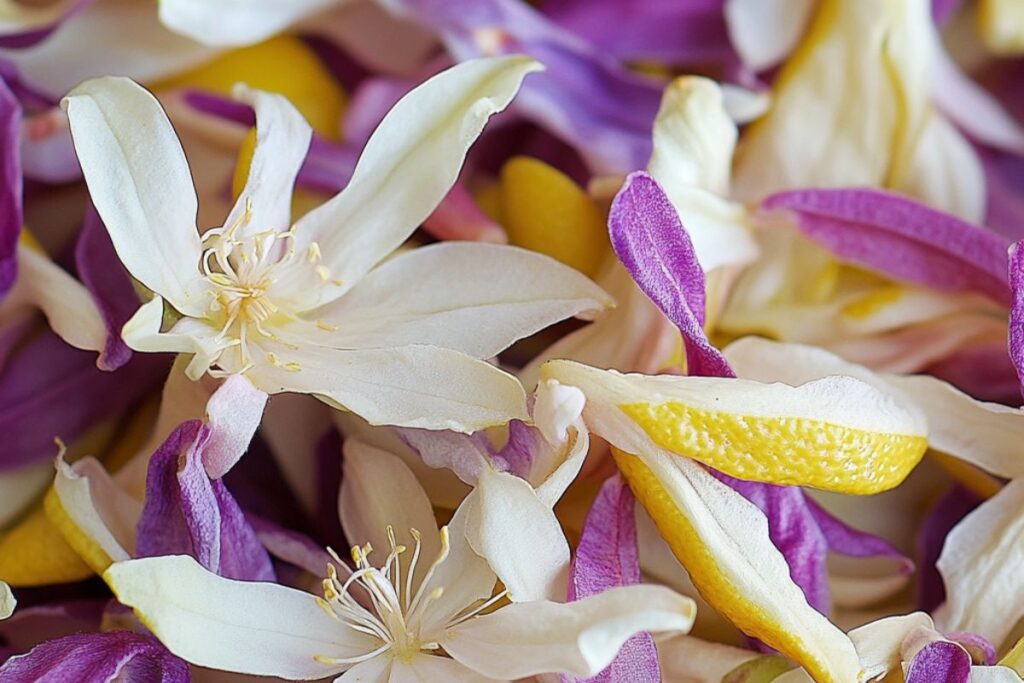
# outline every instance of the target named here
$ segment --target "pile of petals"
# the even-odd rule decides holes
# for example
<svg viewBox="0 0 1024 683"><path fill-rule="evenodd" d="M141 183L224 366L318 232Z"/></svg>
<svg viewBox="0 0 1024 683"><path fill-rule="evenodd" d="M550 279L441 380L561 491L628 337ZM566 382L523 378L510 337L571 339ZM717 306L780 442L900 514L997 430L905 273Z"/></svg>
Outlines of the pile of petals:
<svg viewBox="0 0 1024 683"><path fill-rule="evenodd" d="M1024 0L0 0L0 433L0 667L0 683L158 683L317 680L345 683L1024 683Z"/></svg>

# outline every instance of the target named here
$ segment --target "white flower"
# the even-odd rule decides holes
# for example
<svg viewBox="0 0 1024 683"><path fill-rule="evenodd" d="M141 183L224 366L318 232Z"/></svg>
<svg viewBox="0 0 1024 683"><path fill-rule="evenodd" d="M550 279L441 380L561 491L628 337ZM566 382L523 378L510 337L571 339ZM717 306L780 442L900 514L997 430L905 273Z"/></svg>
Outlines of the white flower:
<svg viewBox="0 0 1024 683"><path fill-rule="evenodd" d="M345 672L338 681L465 681L512 680L543 673L563 673L590 678L609 664L624 641L639 630L686 632L694 617L694 602L662 586L637 585L619 588L571 604L540 600L508 604L487 561L473 551L465 532L475 511L471 496L457 510L449 525L438 530L429 500L407 465L390 453L351 440L345 443L345 473L339 507L347 537L367 542L351 550L356 567L351 572L340 562L329 567L322 598L276 584L231 581L207 572L188 556L160 557L116 563L104 575L116 593L174 653L198 665L243 673L295 679L317 679ZM382 550L387 553L379 564L372 564L369 557ZM514 526L521 522L509 514L505 525Z"/></svg>
<svg viewBox="0 0 1024 683"><path fill-rule="evenodd" d="M606 295L585 277L545 256L508 246L448 242L405 252L386 260L427 217L457 179L466 151L491 115L508 105L523 78L540 66L526 57L475 60L453 67L411 92L394 107L368 142L347 188L291 225L290 194L312 136L308 125L284 97L239 87L238 96L254 105L257 115L257 144L246 185L224 224L201 235L196 229L197 200L183 151L166 116L152 95L130 80L108 78L84 82L65 99L76 148L90 191L121 259L132 275L156 294L124 327L125 341L135 350L192 353L189 374L194 380L207 372L242 374L268 394L289 391L312 394L357 413L371 422L470 431L526 415L523 389L513 377L484 362L518 339L566 317L589 314L610 303Z"/></svg>

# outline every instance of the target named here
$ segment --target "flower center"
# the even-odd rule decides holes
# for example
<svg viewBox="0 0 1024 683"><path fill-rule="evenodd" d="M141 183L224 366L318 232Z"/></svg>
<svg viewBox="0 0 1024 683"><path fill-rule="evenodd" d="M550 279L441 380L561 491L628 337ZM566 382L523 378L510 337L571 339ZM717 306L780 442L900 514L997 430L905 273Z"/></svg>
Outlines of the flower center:
<svg viewBox="0 0 1024 683"><path fill-rule="evenodd" d="M441 585L431 586L435 571L448 558L450 549L448 527L440 528L441 550L417 586L414 578L421 555L421 535L416 529L409 530L416 543L403 579L400 557L409 550L406 546L397 544L392 526L387 526L390 551L380 569L371 566L367 557L372 551L370 544L350 549L355 569L343 582L339 578L337 567L333 564L328 565L327 576L323 582L324 597L316 599L323 610L346 626L381 640L381 645L369 653L344 659L319 654L316 660L326 664L353 664L367 660L390 651L395 656L408 660L419 651L430 651L437 655L442 645L433 640L423 640L431 635L422 633L423 617L428 607L442 598L445 591ZM479 605L457 613L446 625L451 626L474 617L505 596L504 591ZM329 549L333 557L344 568L339 558Z"/></svg>

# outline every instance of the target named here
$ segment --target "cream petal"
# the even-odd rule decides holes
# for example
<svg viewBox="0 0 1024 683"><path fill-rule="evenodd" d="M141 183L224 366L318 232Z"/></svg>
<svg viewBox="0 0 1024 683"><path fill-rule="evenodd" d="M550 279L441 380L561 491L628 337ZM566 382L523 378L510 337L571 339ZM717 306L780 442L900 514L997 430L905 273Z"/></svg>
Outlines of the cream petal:
<svg viewBox="0 0 1024 683"><path fill-rule="evenodd" d="M664 189L693 242L695 252L704 270L709 271L723 265L747 262L757 255L757 247L749 232L745 208L722 199L729 191L732 158L737 136L736 126L725 111L721 89L712 80L696 77L680 77L666 88L653 129L653 151L648 167L650 173Z"/></svg>
<svg viewBox="0 0 1024 683"><path fill-rule="evenodd" d="M205 570L190 556L164 556L115 563L103 575L119 602L132 608L143 623L173 653L195 665L259 676L275 676L297 680L319 679L342 671L348 666L320 663L315 657L351 658L369 653L381 645L380 641L348 627L321 609L313 595L273 583L237 581L223 578Z"/></svg>
<svg viewBox="0 0 1024 683"><path fill-rule="evenodd" d="M282 343L262 342L260 362L245 374L258 388L269 393L288 391L313 394L359 415L371 423L431 429L448 429L468 433L516 419L526 419L525 393L516 379L491 365L451 350L427 346L408 346L385 349L340 350L307 344L291 346ZM273 353L278 365L264 361L265 353Z"/></svg>
<svg viewBox="0 0 1024 683"><path fill-rule="evenodd" d="M122 336L126 344L135 351L152 352L174 352L194 355L186 369L186 373L190 379L197 380L204 375L211 365L216 362L221 353L229 344L229 340L218 337L218 332L197 319L191 318L182 318L167 332L160 331L164 315L163 299L157 296L139 308L133 316L122 328Z"/></svg>
<svg viewBox="0 0 1024 683"><path fill-rule="evenodd" d="M0 620L6 619L12 615L16 607L17 601L8 584L4 582L0 581Z"/></svg>
<svg viewBox="0 0 1024 683"><path fill-rule="evenodd" d="M407 661L395 657L392 663L388 683L433 683L443 681L447 683L500 683L495 679L481 675L457 661L449 658L423 654L415 654Z"/></svg>
<svg viewBox="0 0 1024 683"><path fill-rule="evenodd" d="M142 511L142 502L125 493L112 479L100 463L90 456L69 465L59 456L56 462L57 473L52 494L48 495L45 503L47 516L61 532L67 541L94 571L101 572L112 562L127 560L134 551L136 527Z"/></svg>
<svg viewBox="0 0 1024 683"><path fill-rule="evenodd" d="M515 95L523 78L541 66L525 56L473 59L450 68L410 92L392 108L366 144L348 185L342 192L301 219L295 226L300 250L313 240L318 243L331 277L343 283L333 292L336 297L352 286L378 262L403 243L440 202L456 180L467 150L492 114L504 109ZM310 307L327 301L323 300L311 302Z"/></svg>
<svg viewBox="0 0 1024 683"><path fill-rule="evenodd" d="M393 659L389 654L383 654L357 664L334 680L333 683L388 683Z"/></svg>
<svg viewBox="0 0 1024 683"><path fill-rule="evenodd" d="M510 599L516 602L550 599L563 600L566 594L570 556L569 546L561 527L550 506L541 501L529 483L513 475L486 469L481 474L477 484L464 503L469 509L467 520L467 536L470 545L476 553L485 558L508 591Z"/></svg>
<svg viewBox="0 0 1024 683"><path fill-rule="evenodd" d="M814 0L726 0L723 9L731 42L745 65L754 71L762 71L777 64L795 48L815 8Z"/></svg>
<svg viewBox="0 0 1024 683"><path fill-rule="evenodd" d="M1020 683L1022 680L1021 676L1013 669L1005 666L971 666L970 679L971 683Z"/></svg>
<svg viewBox="0 0 1024 683"><path fill-rule="evenodd" d="M129 79L108 77L86 81L74 89L61 103L68 113L75 147L93 201L107 228L121 261L135 278L165 298L182 314L200 316L208 303L205 297L209 284L199 274L201 243L196 226L197 200L184 152L166 115L153 95Z"/></svg>
<svg viewBox="0 0 1024 683"><path fill-rule="evenodd" d="M758 657L758 653L751 650L685 635L658 641L657 647L663 679L669 681L684 681L688 683L720 683L727 674L745 662Z"/></svg>
<svg viewBox="0 0 1024 683"><path fill-rule="evenodd" d="M1019 570L1024 557L1024 478L1012 482L961 521L947 536L937 565L946 587L947 600L939 622L944 631L968 631L981 634L997 645L1004 641L1017 621L1024 613L1024 577Z"/></svg>
<svg viewBox="0 0 1024 683"><path fill-rule="evenodd" d="M305 158L312 138L312 130L304 118L284 96L237 85L234 91L235 98L252 106L256 113L256 143L245 185L224 223L225 226L238 226L235 234L239 237L267 231L286 232L291 226L291 199L296 177Z"/></svg>
<svg viewBox="0 0 1024 683"><path fill-rule="evenodd" d="M254 44L281 32L295 23L344 0L289 0L285 3L278 0L223 0L215 4L199 0L161 0L159 7L160 20L170 29L203 44L217 46L242 46Z"/></svg>
<svg viewBox="0 0 1024 683"><path fill-rule="evenodd" d="M417 564L416 579L417 584L441 550L441 542L433 509L422 487L409 467L397 456L349 437L343 444L343 469L342 484L339 496L339 516L347 539L353 544L362 546L369 541L377 556L370 556L371 564L382 565L391 549L387 531L392 528L396 542L409 548L401 557L403 577L406 573L410 559L417 544L411 530L420 533L421 557Z"/></svg>
<svg viewBox="0 0 1024 683"><path fill-rule="evenodd" d="M348 293L310 315L339 330L328 335L332 346L344 348L377 348L423 343L448 348L479 358L493 357L518 340L561 320L575 316L588 318L612 304L610 297L586 277L545 255L511 246L450 242L420 248L398 255L370 272Z"/></svg>
<svg viewBox="0 0 1024 683"><path fill-rule="evenodd" d="M504 679L517 679L542 673L564 673L584 677L594 676L608 665L628 638L639 632L688 632L696 615L693 601L662 586L635 585L616 588L585 599L569 603L558 603L545 601L516 603L451 628L443 645L451 656L483 675Z"/></svg>
<svg viewBox="0 0 1024 683"><path fill-rule="evenodd" d="M19 244L17 250L18 276L14 286L5 300L5 305L18 304L28 304L38 306L55 332L70 345L80 349L101 352L105 347L107 331L99 310L89 293L82 285L44 255L23 244Z"/></svg>

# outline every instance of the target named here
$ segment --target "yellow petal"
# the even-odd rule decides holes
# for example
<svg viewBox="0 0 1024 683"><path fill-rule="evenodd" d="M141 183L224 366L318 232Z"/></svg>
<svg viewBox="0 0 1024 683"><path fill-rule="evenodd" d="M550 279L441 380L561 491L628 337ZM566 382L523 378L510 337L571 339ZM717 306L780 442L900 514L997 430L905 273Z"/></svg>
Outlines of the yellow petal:
<svg viewBox="0 0 1024 683"><path fill-rule="evenodd" d="M546 254L592 277L596 275L601 263L608 251L608 237L604 217L592 199L570 178L556 169L536 159L520 156L509 160L502 169L502 210L510 243Z"/></svg>
<svg viewBox="0 0 1024 683"><path fill-rule="evenodd" d="M653 445L693 459L738 478L788 485L801 485L850 494L868 495L896 487L921 459L927 447L926 426L921 415L902 406L895 397L852 377L832 376L794 386L779 383L767 384L745 379L636 375L599 370L567 361L551 361L541 374L582 390L588 401L584 416L591 430L629 453Z"/></svg>
<svg viewBox="0 0 1024 683"><path fill-rule="evenodd" d="M93 570L85 564L45 513L42 504L38 504L24 519L0 540L0 580L15 586L37 586L73 582L83 580L93 575Z"/></svg>
<svg viewBox="0 0 1024 683"><path fill-rule="evenodd" d="M790 579L788 564L769 539L767 521L762 512L737 493L717 480L695 463L657 449L635 456L612 448L616 464L677 558L683 565L703 598L744 632L759 639L803 666L820 683L849 683L860 680L861 669L855 649L848 637L808 604L800 588Z"/></svg>

